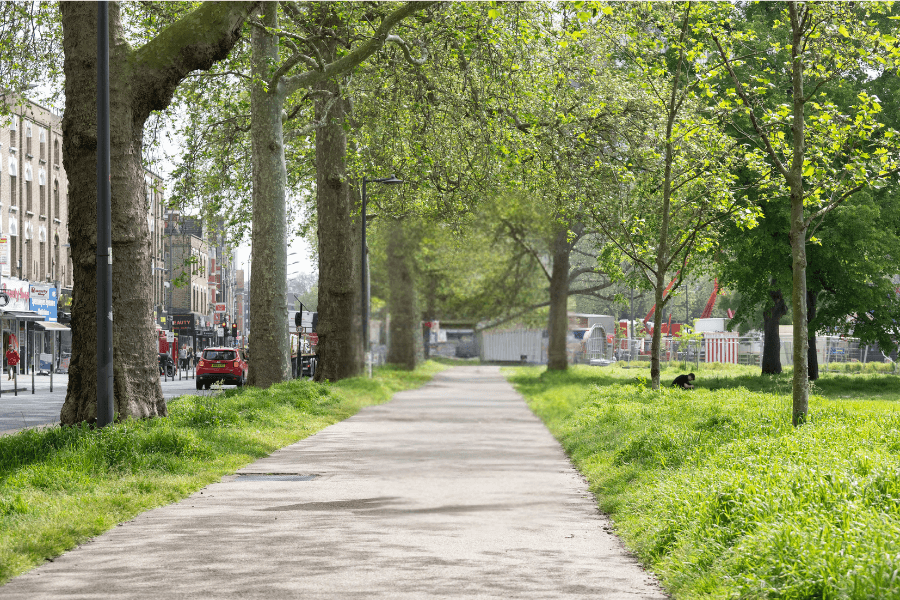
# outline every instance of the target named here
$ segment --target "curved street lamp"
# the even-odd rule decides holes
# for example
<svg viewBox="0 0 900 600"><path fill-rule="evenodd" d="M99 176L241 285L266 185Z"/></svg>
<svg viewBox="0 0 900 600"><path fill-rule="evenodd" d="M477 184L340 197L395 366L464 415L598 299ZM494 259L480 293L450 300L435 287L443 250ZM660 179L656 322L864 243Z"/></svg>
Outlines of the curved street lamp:
<svg viewBox="0 0 900 600"><path fill-rule="evenodd" d="M371 179L364 177L362 183L361 218L361 290L362 338L364 353L366 358L368 377L372 377L372 361L369 334L369 307L370 303L369 292L369 285L366 237L367 217L367 183L380 183L390 185L402 184L404 182L393 175L389 177Z"/></svg>

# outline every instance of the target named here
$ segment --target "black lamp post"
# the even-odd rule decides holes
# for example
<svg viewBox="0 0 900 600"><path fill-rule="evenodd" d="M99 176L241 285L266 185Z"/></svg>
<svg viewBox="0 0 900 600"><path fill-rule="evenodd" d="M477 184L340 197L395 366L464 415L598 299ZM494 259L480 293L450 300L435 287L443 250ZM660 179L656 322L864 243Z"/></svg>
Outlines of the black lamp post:
<svg viewBox="0 0 900 600"><path fill-rule="evenodd" d="M361 221L361 293L362 335L363 347L369 369L368 373L371 378L371 361L369 343L369 307L370 301L369 297L367 251L366 238L367 214L367 183L373 182L391 185L400 184L404 182L393 175L387 178L368 179L364 177L362 182Z"/></svg>
<svg viewBox="0 0 900 600"><path fill-rule="evenodd" d="M111 187L109 70L108 1L98 1L97 56L97 245L96 251L97 325L97 425L102 427L112 423L114 417L113 343L111 224Z"/></svg>

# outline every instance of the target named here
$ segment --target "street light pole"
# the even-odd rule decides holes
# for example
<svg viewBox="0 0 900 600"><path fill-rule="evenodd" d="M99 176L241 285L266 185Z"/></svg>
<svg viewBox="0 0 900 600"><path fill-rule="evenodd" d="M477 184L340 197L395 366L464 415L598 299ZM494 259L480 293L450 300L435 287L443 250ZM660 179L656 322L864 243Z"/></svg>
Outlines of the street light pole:
<svg viewBox="0 0 900 600"><path fill-rule="evenodd" d="M361 276L361 294L362 338L365 359L367 364L368 377L371 377L371 353L369 335L369 306L370 302L368 281L369 277L368 269L366 235L367 221L367 183L372 182L390 185L402 184L404 182L393 175L391 177L371 179L364 177L362 183L361 214L361 260L360 264Z"/></svg>
<svg viewBox="0 0 900 600"><path fill-rule="evenodd" d="M97 2L98 14L97 41L97 226L96 269L97 308L96 313L97 339L96 343L97 357L97 425L102 428L114 421L113 341L111 223L110 140L108 2Z"/></svg>

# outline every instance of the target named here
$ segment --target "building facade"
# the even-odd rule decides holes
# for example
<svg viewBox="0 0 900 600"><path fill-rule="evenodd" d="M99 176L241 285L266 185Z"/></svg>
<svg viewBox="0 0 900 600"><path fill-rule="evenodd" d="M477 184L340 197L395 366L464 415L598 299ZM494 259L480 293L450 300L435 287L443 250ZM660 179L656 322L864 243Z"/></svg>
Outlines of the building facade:
<svg viewBox="0 0 900 600"><path fill-rule="evenodd" d="M30 102L19 105L10 105L10 114L0 118L0 228L0 256L2 276L16 280L53 285L58 288L72 287L72 265L67 229L67 199L68 181L62 165L62 140L61 117L50 110Z"/></svg>
<svg viewBox="0 0 900 600"><path fill-rule="evenodd" d="M145 170L144 195L147 211L148 224L151 240L151 258L152 302L154 309L154 320L158 326L161 326L161 321L164 317L164 311L166 304L166 267L164 251L165 229L164 211L165 207L164 184L160 176L149 170Z"/></svg>

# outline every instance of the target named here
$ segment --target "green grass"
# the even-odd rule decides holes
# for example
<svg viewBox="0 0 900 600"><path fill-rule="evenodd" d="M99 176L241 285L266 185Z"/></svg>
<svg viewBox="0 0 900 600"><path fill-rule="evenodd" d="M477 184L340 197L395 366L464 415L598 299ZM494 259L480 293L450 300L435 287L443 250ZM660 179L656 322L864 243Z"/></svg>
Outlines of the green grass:
<svg viewBox="0 0 900 600"><path fill-rule="evenodd" d="M588 480L602 510L610 514L619 533L676 598L900 598L900 377L884 375L824 376L814 385L810 403L810 422L797 430L790 425L790 373L765 378L752 368L696 369L698 389L690 391L667 388L654 392L646 384L649 373L613 368L575 367L565 374L551 374L537 368L514 369L509 377L557 437ZM668 384L681 370L664 372L663 383Z"/></svg>
<svg viewBox="0 0 900 600"><path fill-rule="evenodd" d="M325 385L302 380L289 381L266 390L247 388L212 397L186 396L169 403L170 417L116 424L100 430L77 427L57 427L29 430L0 438L0 584L150 508L172 503L256 460L350 416L364 406L386 402L397 391L420 386L445 367L429 362L412 373L386 368L376 369L374 379L356 378Z"/></svg>

